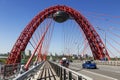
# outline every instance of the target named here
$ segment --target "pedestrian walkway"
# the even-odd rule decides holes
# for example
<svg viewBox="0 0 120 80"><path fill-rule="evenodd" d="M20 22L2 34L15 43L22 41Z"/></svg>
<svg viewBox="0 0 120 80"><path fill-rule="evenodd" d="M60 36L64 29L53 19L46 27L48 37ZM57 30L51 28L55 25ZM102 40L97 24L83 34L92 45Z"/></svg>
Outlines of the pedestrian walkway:
<svg viewBox="0 0 120 80"><path fill-rule="evenodd" d="M56 74L54 70L52 68L50 64L46 61L43 66L42 66L38 75L35 76L37 76L37 80L59 80L59 78Z"/></svg>

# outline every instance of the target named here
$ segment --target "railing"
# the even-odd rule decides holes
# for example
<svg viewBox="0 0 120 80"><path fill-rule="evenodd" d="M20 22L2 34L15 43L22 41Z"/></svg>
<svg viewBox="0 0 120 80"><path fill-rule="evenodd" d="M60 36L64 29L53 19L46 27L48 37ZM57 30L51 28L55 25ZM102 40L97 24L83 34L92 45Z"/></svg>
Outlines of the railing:
<svg viewBox="0 0 120 80"><path fill-rule="evenodd" d="M24 80L28 79L31 80L32 76L33 78L36 72L37 73L39 69L40 69L44 62L44 61L40 63L33 67L27 71L21 74L17 75L17 77L12 80Z"/></svg>
<svg viewBox="0 0 120 80"><path fill-rule="evenodd" d="M13 78L13 75L17 74L19 72L20 68L20 64L4 64L6 65L2 65L1 70L1 72L0 79L4 80L5 79L11 79L12 76Z"/></svg>
<svg viewBox="0 0 120 80"><path fill-rule="evenodd" d="M96 64L103 65L107 65L116 66L120 66L120 61L96 61L95 60Z"/></svg>
<svg viewBox="0 0 120 80"><path fill-rule="evenodd" d="M120 66L120 61L103 61L95 60L95 63L99 65L105 65L116 66ZM75 63L82 63L86 60L83 61L77 60L72 61Z"/></svg>
<svg viewBox="0 0 120 80"><path fill-rule="evenodd" d="M49 61L49 62L56 73L59 78L60 76L60 80L93 80L93 79L84 75L74 71L68 68L62 66L57 63L56 63Z"/></svg>

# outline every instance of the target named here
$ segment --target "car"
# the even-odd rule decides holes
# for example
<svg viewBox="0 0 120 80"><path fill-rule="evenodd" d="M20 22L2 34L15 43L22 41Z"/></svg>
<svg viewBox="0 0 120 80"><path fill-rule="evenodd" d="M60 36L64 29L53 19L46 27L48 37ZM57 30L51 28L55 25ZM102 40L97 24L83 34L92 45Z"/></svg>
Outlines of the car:
<svg viewBox="0 0 120 80"><path fill-rule="evenodd" d="M60 64L63 66L68 68L69 66L69 60L67 58L63 57L61 61L60 59Z"/></svg>
<svg viewBox="0 0 120 80"><path fill-rule="evenodd" d="M82 68L91 69L97 69L97 66L95 62L93 61L86 61L86 62L82 64Z"/></svg>

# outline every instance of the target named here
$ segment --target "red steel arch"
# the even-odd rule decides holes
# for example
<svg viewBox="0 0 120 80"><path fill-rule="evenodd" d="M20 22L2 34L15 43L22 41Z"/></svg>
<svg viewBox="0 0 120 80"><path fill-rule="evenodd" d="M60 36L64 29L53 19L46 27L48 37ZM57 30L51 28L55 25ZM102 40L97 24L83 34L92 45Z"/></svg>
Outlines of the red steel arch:
<svg viewBox="0 0 120 80"><path fill-rule="evenodd" d="M77 11L69 7L62 5L64 6L56 5L58 6L53 6L44 10L35 16L32 20L25 28L22 32L18 39L17 40L11 51L10 55L9 55L7 60L7 64L19 63L21 59L21 51L24 51L30 39L35 31L42 21L50 15L54 13L59 10L65 11L66 12L70 14L79 25L83 31L88 41L94 57L95 59L99 60L105 57L106 56L107 56L109 60L110 58L108 54L107 50L106 50L104 45L98 34L93 27L84 16Z"/></svg>

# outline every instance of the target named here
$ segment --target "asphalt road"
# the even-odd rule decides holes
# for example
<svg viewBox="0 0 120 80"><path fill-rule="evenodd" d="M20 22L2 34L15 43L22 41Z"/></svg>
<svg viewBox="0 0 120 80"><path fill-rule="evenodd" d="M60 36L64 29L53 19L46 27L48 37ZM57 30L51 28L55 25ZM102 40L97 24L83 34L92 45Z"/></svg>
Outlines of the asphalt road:
<svg viewBox="0 0 120 80"><path fill-rule="evenodd" d="M113 66L101 65L97 65L98 69L84 69L82 68L82 64L80 63L70 63L70 64L69 68L75 71L87 76L93 78L93 80L120 80L120 66Z"/></svg>

